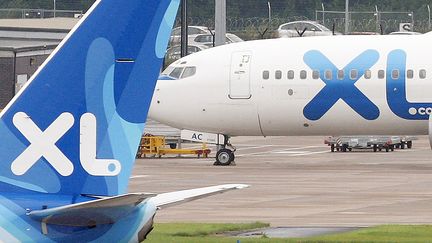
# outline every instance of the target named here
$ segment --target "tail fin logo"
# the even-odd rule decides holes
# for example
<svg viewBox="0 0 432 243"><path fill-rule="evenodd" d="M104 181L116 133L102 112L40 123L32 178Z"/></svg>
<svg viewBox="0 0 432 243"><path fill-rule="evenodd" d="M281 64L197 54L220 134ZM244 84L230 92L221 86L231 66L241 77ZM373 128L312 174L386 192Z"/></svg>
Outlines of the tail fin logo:
<svg viewBox="0 0 432 243"><path fill-rule="evenodd" d="M55 144L71 129L75 122L73 115L69 113L63 113L43 132L24 111L14 114L13 123L16 127L31 144L11 163L11 169L14 174L19 176L24 174L29 170L38 162L40 158L44 157L49 164L61 175L65 177L72 175L75 166ZM86 113L81 117L80 124L80 162L85 171L91 175L96 176L117 176L121 170L121 165L119 161L111 159L111 160L106 159L102 160L96 158L96 131L97 124L96 117L90 113Z"/></svg>

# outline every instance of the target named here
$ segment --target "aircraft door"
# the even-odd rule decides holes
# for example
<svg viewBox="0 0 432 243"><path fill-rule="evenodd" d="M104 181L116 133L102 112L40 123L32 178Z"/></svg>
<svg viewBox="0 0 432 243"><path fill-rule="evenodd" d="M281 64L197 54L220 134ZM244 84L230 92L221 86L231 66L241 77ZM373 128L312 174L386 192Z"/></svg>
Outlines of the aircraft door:
<svg viewBox="0 0 432 243"><path fill-rule="evenodd" d="M250 51L243 51L241 52L236 52L232 54L231 61L230 75L229 94L229 99L250 99L251 97L250 71L250 67L252 55Z"/></svg>

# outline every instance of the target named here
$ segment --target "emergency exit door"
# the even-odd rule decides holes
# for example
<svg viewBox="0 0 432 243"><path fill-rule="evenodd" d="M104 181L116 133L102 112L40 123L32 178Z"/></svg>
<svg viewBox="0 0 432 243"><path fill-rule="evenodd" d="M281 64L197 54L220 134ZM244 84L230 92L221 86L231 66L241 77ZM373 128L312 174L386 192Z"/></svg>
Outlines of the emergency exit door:
<svg viewBox="0 0 432 243"><path fill-rule="evenodd" d="M232 54L231 60L230 81L229 98L234 99L251 99L250 69L251 59L252 57L251 52L247 51L242 52L236 52Z"/></svg>

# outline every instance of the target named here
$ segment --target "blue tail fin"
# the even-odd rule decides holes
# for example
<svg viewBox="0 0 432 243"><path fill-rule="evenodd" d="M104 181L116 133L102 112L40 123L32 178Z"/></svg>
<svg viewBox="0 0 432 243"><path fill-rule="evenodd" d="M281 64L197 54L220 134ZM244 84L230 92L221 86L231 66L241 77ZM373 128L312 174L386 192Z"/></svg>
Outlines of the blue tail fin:
<svg viewBox="0 0 432 243"><path fill-rule="evenodd" d="M100 0L95 3L88 13L71 32L29 82L1 113L0 128L0 192L37 192L63 194L86 194L110 196L125 193L156 81L180 0Z"/></svg>

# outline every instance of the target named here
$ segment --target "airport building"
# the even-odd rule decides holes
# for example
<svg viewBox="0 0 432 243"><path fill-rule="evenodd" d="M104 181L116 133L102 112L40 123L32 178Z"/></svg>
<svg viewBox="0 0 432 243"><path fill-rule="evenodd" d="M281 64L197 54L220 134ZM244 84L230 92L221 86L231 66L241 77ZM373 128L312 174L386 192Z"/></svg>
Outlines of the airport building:
<svg viewBox="0 0 432 243"><path fill-rule="evenodd" d="M0 20L0 71L2 75L0 77L0 109L3 109L7 104L37 70L71 29L77 23L78 19L70 18L58 18L54 19L6 19Z"/></svg>

